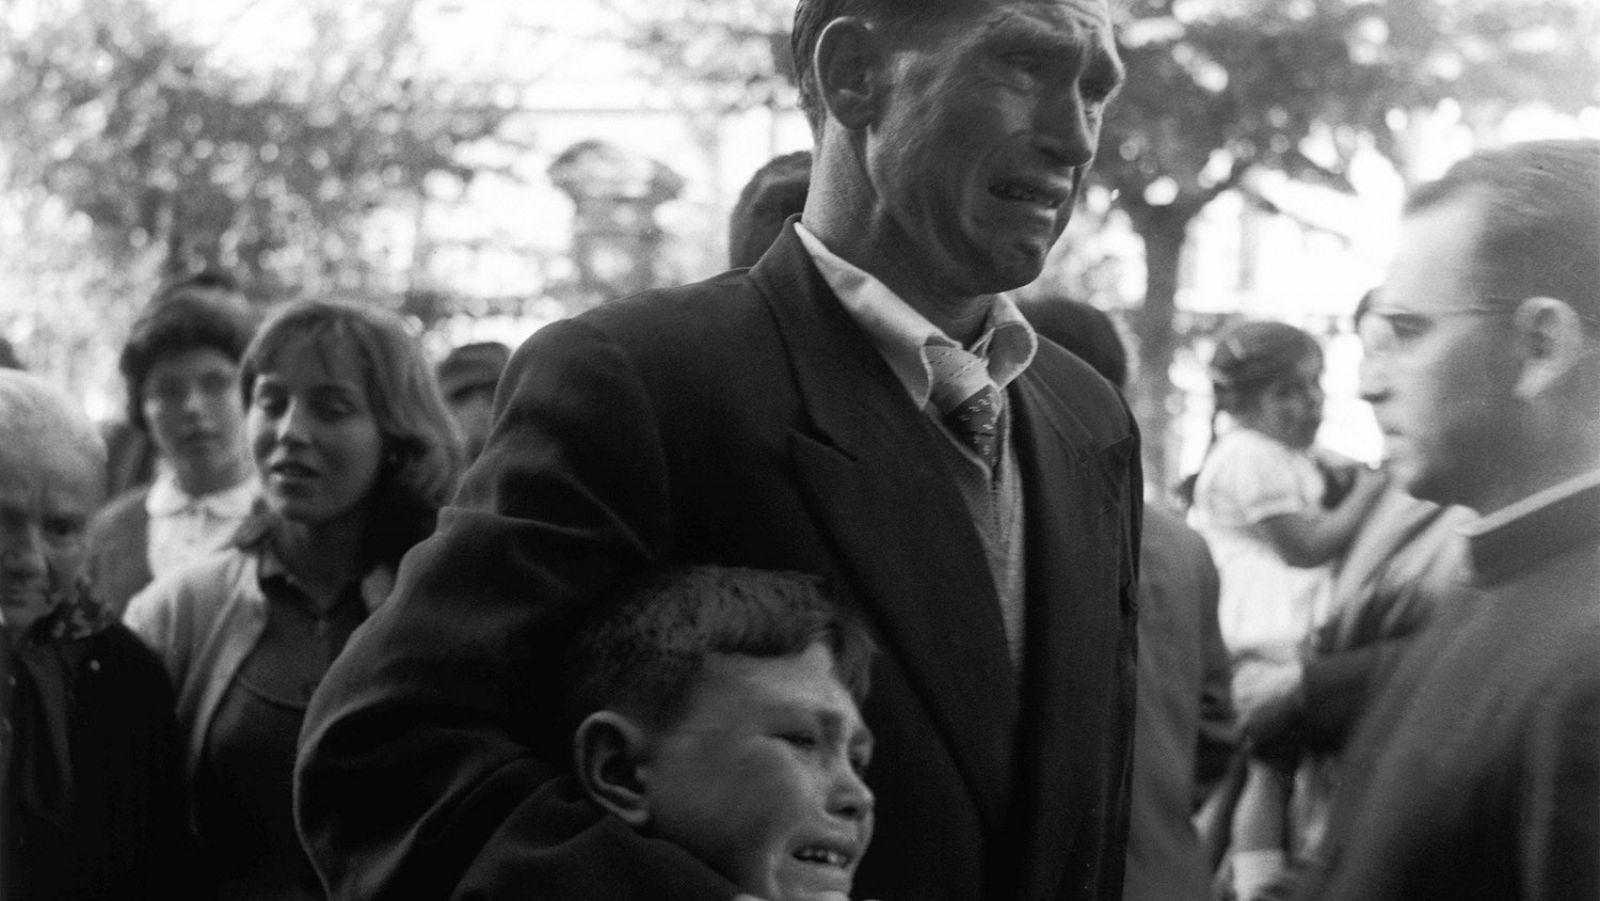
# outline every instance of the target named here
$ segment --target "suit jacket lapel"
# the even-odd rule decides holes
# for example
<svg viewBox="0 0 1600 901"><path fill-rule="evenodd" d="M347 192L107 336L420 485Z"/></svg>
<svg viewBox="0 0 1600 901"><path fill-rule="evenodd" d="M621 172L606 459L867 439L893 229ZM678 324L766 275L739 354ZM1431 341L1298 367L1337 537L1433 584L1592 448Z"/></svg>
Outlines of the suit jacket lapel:
<svg viewBox="0 0 1600 901"><path fill-rule="evenodd" d="M915 406L869 339L839 303L815 269L790 228L752 273L778 324L812 429L791 435L790 448L800 486L880 634L886 653L904 668L952 751L986 819L996 828L1004 821L1019 703L996 596L979 537L937 443L945 438Z"/></svg>
<svg viewBox="0 0 1600 901"><path fill-rule="evenodd" d="M1107 798L1082 791L1118 778L1115 773L1092 779L1088 770L1105 766L1106 731L1126 727L1118 718L1119 704L1131 710L1132 697L1116 698L1117 691L1132 692L1132 647L1104 647L1106 637L1121 634L1131 642L1132 584L1120 588L1110 581L1108 561L1126 552L1118 537L1128 527L1115 489L1117 472L1127 473L1128 456L1138 452L1132 436L1110 449L1093 449L1089 431L1075 418L1069 398L1059 396L1034 367L1014 381L1010 394L1014 413L1012 433L1021 466L1027 514L1028 647L1021 697L1029 715L1019 735L1017 836L1027 846L1020 858L1034 863L1033 872L1017 873L1023 898L1053 894L1067 862L1061 850L1085 837L1071 835L1072 823L1106 823L1112 811L1102 810ZM1119 681L1113 674L1120 668L1127 670Z"/></svg>

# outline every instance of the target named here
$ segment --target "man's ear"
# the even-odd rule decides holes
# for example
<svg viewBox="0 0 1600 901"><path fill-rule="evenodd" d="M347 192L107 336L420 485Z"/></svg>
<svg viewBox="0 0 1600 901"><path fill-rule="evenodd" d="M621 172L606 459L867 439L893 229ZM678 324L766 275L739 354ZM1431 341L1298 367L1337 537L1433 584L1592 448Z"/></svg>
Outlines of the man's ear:
<svg viewBox="0 0 1600 901"><path fill-rule="evenodd" d="M888 62L886 50L879 37L862 19L842 16L825 26L814 47L813 70L818 81L819 97L832 118L850 130L860 130L871 124L876 117L884 81L882 69Z"/></svg>
<svg viewBox="0 0 1600 901"><path fill-rule="evenodd" d="M1565 381L1586 355L1593 353L1585 334L1581 317L1570 305L1560 300L1543 296L1526 298L1519 306L1514 315L1517 350L1522 365L1515 390L1521 400L1530 400L1539 397Z"/></svg>
<svg viewBox="0 0 1600 901"><path fill-rule="evenodd" d="M577 776L586 794L592 801L635 828L643 828L649 821L650 815L647 792L638 772L645 743L645 731L629 718L610 709L589 714L578 727L574 739L574 751Z"/></svg>

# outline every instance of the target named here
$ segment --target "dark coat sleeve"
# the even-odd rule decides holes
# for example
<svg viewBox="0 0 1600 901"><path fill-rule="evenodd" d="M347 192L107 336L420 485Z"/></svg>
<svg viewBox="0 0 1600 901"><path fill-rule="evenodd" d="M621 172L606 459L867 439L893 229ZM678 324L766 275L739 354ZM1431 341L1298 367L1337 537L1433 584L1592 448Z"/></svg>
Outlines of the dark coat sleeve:
<svg viewBox="0 0 1600 901"><path fill-rule="evenodd" d="M21 799L22 787L14 783L18 768L7 773L5 859L0 868L0 895L19 898L128 899L181 899L207 897L190 832L180 739L174 716L173 691L162 667L153 654L119 623L101 633L46 650L66 663L72 713L52 705L25 703L11 706L6 713L28 753L39 751L42 733L52 727L44 718L65 715L71 771L52 773L71 795L65 818L34 809ZM29 696L35 691L25 671L15 666L8 675L16 679L16 691Z"/></svg>
<svg viewBox="0 0 1600 901"><path fill-rule="evenodd" d="M719 880L678 850L618 829L591 811L566 807L541 787L565 769L571 753L555 691L565 636L584 607L620 577L667 558L671 502L655 412L630 358L602 330L582 320L550 325L519 348L499 388L495 430L454 505L441 513L438 532L405 557L393 597L363 626L329 673L308 711L297 774L297 817L303 838L334 898L548 897L575 872L587 872L582 891L564 898L726 898L734 891L704 892Z"/></svg>
<svg viewBox="0 0 1600 901"><path fill-rule="evenodd" d="M90 654L80 663L73 753L78 794L74 812L86 841L103 840L109 849L109 869L99 874L80 867L78 877L92 883L80 897L174 899L207 897L209 888L191 831L181 736L174 714L176 700L164 667L152 651L122 625L116 624L96 638Z"/></svg>
<svg viewBox="0 0 1600 901"><path fill-rule="evenodd" d="M1524 737L1520 779L1511 820L1516 824L1521 897L1557 901L1600 898L1600 790L1600 670L1592 656L1573 667L1571 679L1553 687L1534 708L1533 719Z"/></svg>
<svg viewBox="0 0 1600 901"><path fill-rule="evenodd" d="M1202 673L1199 730L1197 741L1195 779L1196 783L1195 808L1199 807L1221 781L1239 744L1238 725L1231 692L1231 667L1227 650L1221 635L1218 617L1219 577L1209 555L1201 544L1201 565L1197 565L1200 607L1199 611Z"/></svg>

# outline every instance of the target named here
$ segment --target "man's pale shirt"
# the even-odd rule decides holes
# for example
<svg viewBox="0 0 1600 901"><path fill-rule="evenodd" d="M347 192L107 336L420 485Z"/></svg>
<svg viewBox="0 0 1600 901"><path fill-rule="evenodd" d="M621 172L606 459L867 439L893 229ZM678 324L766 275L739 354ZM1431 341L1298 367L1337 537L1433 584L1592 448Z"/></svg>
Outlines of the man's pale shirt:
<svg viewBox="0 0 1600 901"><path fill-rule="evenodd" d="M917 407L933 419L965 460L981 471L995 519L986 533L995 537L1001 548L985 544L1001 605L1001 613L1013 663L1020 663L1024 642L1024 570L1022 531L1024 518L1019 467L1011 442L1005 388L1031 364L1037 350L1038 336L1010 298L1003 294L992 295L984 329L976 341L964 348L875 277L833 253L801 223L795 223L796 233L818 270L852 319L860 325ZM987 462L942 423L942 413L932 401L934 373L923 348L931 346L962 348L983 358L991 380L999 390L1001 454L992 480ZM971 490L969 478L962 488L964 496Z"/></svg>

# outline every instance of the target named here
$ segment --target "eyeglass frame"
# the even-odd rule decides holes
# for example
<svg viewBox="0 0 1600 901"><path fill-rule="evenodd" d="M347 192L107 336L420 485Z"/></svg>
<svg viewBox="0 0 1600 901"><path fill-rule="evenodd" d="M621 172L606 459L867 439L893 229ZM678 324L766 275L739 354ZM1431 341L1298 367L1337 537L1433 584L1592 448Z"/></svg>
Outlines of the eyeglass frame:
<svg viewBox="0 0 1600 901"><path fill-rule="evenodd" d="M1403 335L1395 328L1394 322L1401 317L1414 317L1432 324L1434 320L1471 315L1514 315L1518 308L1517 303L1505 298L1486 298L1497 303L1483 303L1466 306L1452 307L1427 312L1399 307L1385 307L1375 304L1362 311L1356 321L1357 335L1360 336L1360 326L1362 321L1373 318L1383 323L1389 334L1388 338L1380 342L1362 338L1363 352L1368 356L1385 356L1400 347L1409 345L1422 336L1421 332Z"/></svg>

